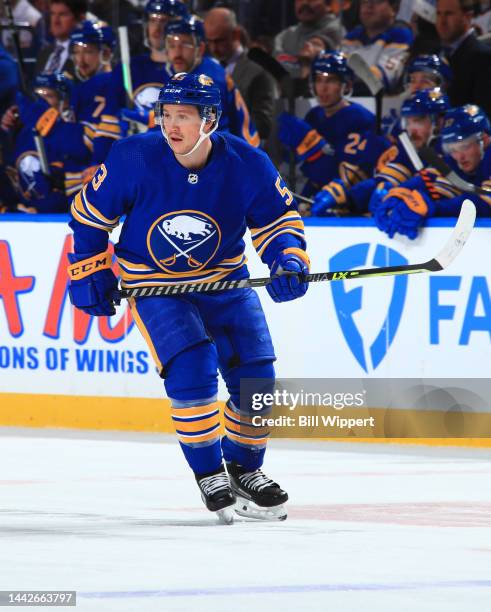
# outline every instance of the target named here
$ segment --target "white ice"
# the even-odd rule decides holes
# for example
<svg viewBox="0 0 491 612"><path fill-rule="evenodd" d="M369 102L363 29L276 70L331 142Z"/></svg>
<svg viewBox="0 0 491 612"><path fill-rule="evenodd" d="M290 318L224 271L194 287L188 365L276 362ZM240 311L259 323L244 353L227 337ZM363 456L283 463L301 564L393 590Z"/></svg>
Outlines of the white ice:
<svg viewBox="0 0 491 612"><path fill-rule="evenodd" d="M169 436L102 433L98 434L5 429L0 430L0 590L77 590L77 610L126 611L210 611L217 612L352 611L483 612L491 609L491 499L489 451L329 443L272 443L264 468L290 493L289 516L286 522L269 523L240 519L232 526L217 525L214 515L204 509L195 483L175 441Z"/></svg>

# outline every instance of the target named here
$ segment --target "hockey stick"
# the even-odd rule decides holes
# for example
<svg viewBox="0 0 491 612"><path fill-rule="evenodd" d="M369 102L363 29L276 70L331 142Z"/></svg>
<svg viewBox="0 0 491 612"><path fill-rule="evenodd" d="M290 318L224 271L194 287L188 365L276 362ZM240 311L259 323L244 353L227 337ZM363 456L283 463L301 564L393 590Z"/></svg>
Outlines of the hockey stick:
<svg viewBox="0 0 491 612"><path fill-rule="evenodd" d="M121 58L124 86L126 92L128 108L132 109L134 104L133 97L133 89L130 62L130 55L128 35L128 30L126 26L119 26L118 30Z"/></svg>
<svg viewBox="0 0 491 612"><path fill-rule="evenodd" d="M420 150L420 156L427 164L433 167L437 170L456 188L465 193L481 194L484 195L491 196L491 189L487 189L482 187L477 186L463 179L453 170L448 165L434 150L429 147L425 147Z"/></svg>
<svg viewBox="0 0 491 612"><path fill-rule="evenodd" d="M41 168L42 173L46 176L50 176L51 172L48 160L44 143L44 139L35 126L33 129L33 136L35 143L36 149L39 157Z"/></svg>
<svg viewBox="0 0 491 612"><path fill-rule="evenodd" d="M376 124L377 134L381 134L382 112L382 105L384 89L382 82L378 79L376 77L371 70L369 65L359 53L355 52L348 57L348 65L353 71L367 86L375 100L376 118Z"/></svg>
<svg viewBox="0 0 491 612"><path fill-rule="evenodd" d="M469 200L465 200L462 206L460 214L451 236L441 251L432 259L424 263L395 266L307 274L299 276L303 282L317 282L356 279L433 272L437 272L447 268L458 255L466 242L474 225L476 214L475 205ZM118 290L113 293L113 299L117 304L121 299L177 295L200 292L221 291L242 288L253 288L267 286L271 281L271 277L252 279L226 280L203 283L189 283L166 285L158 285Z"/></svg>

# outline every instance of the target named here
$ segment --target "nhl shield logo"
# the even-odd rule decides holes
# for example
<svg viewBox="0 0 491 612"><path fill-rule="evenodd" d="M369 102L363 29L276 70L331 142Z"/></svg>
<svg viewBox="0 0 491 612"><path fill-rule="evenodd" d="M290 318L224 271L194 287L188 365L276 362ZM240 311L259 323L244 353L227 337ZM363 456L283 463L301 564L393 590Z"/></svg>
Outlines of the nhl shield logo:
<svg viewBox="0 0 491 612"><path fill-rule="evenodd" d="M199 211L191 210L183 210L166 214L158 218L152 225L147 236L147 242L150 254L159 268L170 274L180 275L178 274L200 271L209 263L216 253L221 243L221 233L217 222L211 217Z"/></svg>
<svg viewBox="0 0 491 612"><path fill-rule="evenodd" d="M193 173L190 173L188 176L188 183L193 184L197 184L198 182L198 175Z"/></svg>

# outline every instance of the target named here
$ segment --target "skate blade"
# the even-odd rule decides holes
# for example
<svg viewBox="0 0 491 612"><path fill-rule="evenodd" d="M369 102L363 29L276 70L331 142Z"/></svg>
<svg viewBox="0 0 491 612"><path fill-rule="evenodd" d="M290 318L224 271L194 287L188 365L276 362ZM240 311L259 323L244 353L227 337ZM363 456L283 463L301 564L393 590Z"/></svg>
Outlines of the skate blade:
<svg viewBox="0 0 491 612"><path fill-rule="evenodd" d="M282 521L287 519L287 510L282 504L271 507L265 507L259 506L250 500L238 496L235 508L235 513L243 517L266 521Z"/></svg>
<svg viewBox="0 0 491 612"><path fill-rule="evenodd" d="M235 512L234 511L234 506L229 506L217 511L216 512L220 524L224 524L228 525L233 524Z"/></svg>

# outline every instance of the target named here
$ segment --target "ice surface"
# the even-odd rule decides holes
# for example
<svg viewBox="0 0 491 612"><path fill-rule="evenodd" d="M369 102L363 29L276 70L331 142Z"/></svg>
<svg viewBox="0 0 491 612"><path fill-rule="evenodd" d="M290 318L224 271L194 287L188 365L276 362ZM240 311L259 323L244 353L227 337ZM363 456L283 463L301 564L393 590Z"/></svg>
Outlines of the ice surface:
<svg viewBox="0 0 491 612"><path fill-rule="evenodd" d="M491 609L491 469L489 451L388 447L331 443L272 444L264 468L290 493L289 516L286 522L266 523L239 518L233 526L220 526L203 505L196 485L175 441L167 436L56 433L2 429L0 437L0 589L77 590L77 610L126 611L312 611L356 611L481 612Z"/></svg>

